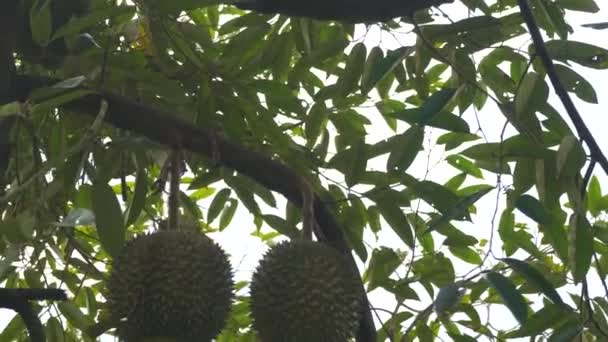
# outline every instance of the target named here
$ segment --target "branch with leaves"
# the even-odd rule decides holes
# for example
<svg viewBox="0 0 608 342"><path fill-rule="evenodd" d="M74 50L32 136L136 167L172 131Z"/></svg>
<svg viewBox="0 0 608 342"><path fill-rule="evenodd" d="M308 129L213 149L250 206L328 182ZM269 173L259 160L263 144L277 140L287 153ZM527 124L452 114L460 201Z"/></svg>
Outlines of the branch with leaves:
<svg viewBox="0 0 608 342"><path fill-rule="evenodd" d="M86 115L94 115L97 111L100 101L105 100L109 104L105 120L116 127L140 134L159 143L169 146L176 146L214 159L216 163L235 170L251 178L269 189L280 193L300 208L304 204L300 185L303 181L297 173L282 163L258 152L252 151L236 143L230 141L204 128L196 127L169 114L147 105L135 102L125 97L107 92L98 93L90 93L65 104L65 108ZM319 194L315 194L313 201L315 219L322 233L317 236L318 240L336 249L348 257L353 268L357 268L349 246L342 229L331 210L322 199ZM18 96L24 102L33 90L56 83L56 80L20 75L17 79ZM363 285L361 283L361 291L366 309L357 336L358 342L375 341L376 332Z"/></svg>
<svg viewBox="0 0 608 342"><path fill-rule="evenodd" d="M608 160L595 140L592 134L582 119L568 92L561 82L554 65L553 61L548 52L527 0L518 0L518 2L522 16L527 26L535 47L536 53L540 59L544 67L558 97L559 97L568 115L572 121L580 137L588 146L591 153L591 157L599 163L606 174L608 174Z"/></svg>

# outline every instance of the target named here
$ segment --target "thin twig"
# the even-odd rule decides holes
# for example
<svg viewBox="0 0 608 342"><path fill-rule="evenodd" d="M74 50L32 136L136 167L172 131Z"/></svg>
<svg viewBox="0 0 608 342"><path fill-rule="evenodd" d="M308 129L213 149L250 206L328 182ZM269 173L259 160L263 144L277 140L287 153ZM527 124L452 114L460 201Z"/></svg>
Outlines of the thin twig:
<svg viewBox="0 0 608 342"><path fill-rule="evenodd" d="M517 0L519 5L521 14L525 22L533 41L537 55L540 59L554 88L557 95L560 99L567 113L574 125L580 138L587 144L591 153L591 157L599 163L606 174L608 174L608 160L603 153L589 130L582 119L567 91L559 79L552 60L548 53L541 34L530 8L527 0Z"/></svg>

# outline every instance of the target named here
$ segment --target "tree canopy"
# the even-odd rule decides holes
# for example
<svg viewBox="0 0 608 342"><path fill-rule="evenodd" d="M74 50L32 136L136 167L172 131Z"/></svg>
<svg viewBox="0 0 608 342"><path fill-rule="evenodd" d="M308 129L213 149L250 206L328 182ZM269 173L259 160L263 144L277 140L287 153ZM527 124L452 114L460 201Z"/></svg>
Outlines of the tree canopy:
<svg viewBox="0 0 608 342"><path fill-rule="evenodd" d="M254 241L269 245L313 232L316 240L341 252L359 272L366 310L359 320L356 341L505 341L524 337L534 341L608 341L608 221L608 199L599 182L608 172L608 161L576 107L579 102L598 104L598 94L580 70L593 69L604 74L608 66L608 43L571 40L574 30L606 30L608 22L569 22L572 12L598 13L602 4L593 0L476 0L416 2L397 16L383 8L391 1L357 2L357 11L319 12L314 6L334 11L331 0L308 3L272 2L197 0L158 1L58 0L3 0L0 10L0 306L17 312L0 333L0 341L88 341L115 335L116 323L108 319L106 289L108 268L127 240L171 223L171 196L167 196L168 180L180 167L183 172L175 199L178 221L219 240L228 233L239 238L221 244L242 249ZM228 322L216 341L256 341L249 310L249 270L239 270L238 260L232 260L237 273L236 296ZM488 224L473 230L471 222Z"/></svg>

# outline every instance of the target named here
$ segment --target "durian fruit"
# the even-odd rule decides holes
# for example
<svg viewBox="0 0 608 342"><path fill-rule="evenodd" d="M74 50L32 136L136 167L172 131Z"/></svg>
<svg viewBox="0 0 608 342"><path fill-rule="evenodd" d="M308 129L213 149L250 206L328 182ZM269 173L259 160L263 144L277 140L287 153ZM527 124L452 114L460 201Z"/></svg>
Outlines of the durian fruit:
<svg viewBox="0 0 608 342"><path fill-rule="evenodd" d="M263 342L337 342L348 341L356 331L362 310L359 278L343 255L333 249L318 242L306 241L280 242L266 254L258 266L252 278L250 289L250 308L254 327Z"/></svg>
<svg viewBox="0 0 608 342"><path fill-rule="evenodd" d="M169 338L179 341L211 341L223 328L228 317L234 293L231 266L225 253L217 244L203 234L193 232L171 231L162 231L156 233L140 236L128 242L113 262L110 276L107 283L108 307L112 320L120 322L119 334L125 341L140 341L152 338Z"/></svg>

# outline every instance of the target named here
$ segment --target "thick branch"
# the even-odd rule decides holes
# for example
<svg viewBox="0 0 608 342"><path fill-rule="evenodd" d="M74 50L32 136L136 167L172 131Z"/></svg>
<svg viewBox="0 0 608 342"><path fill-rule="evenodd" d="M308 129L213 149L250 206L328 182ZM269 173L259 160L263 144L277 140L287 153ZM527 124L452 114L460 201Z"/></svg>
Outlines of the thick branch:
<svg viewBox="0 0 608 342"><path fill-rule="evenodd" d="M17 0L4 0L0 6L0 105L12 102L15 96L14 92L15 68L13 54L16 38L16 22L17 4ZM4 176L8 167L10 156L10 133L15 121L13 117L8 116L0 119L0 193L4 187Z"/></svg>
<svg viewBox="0 0 608 342"><path fill-rule="evenodd" d="M30 341L35 342L45 342L45 337L44 330L40 320L30 304L29 300L66 300L67 296L63 290L55 289L12 289L0 288L0 308L5 308L13 310L20 315L27 328Z"/></svg>
<svg viewBox="0 0 608 342"><path fill-rule="evenodd" d="M145 136L154 141L170 146L176 146L212 158L217 163L246 175L268 188L281 194L301 208L303 200L299 185L303 181L294 171L282 163L257 152L249 150L206 129L196 127L169 114L152 107L109 92L91 94L68 103L65 107L87 115L93 115L101 100L105 99L109 106L106 118L113 126ZM315 194L314 203L315 218L322 231L318 239L338 250L351 260L352 267L356 270L356 264L342 230L330 208L323 202L319 196ZM361 285L362 296L366 305L364 317L361 322L357 340L361 342L375 342L375 327L363 286ZM19 98L24 101L33 89L56 82L51 80L25 76L17 76Z"/></svg>
<svg viewBox="0 0 608 342"><path fill-rule="evenodd" d="M559 79L552 60L546 48L541 34L528 3L528 0L518 0L520 10L532 38L535 48L536 53L540 58L552 84L556 93L562 102L580 137L589 146L591 157L599 163L606 174L608 174L608 160L602 152L599 146L595 140L592 134L586 126L567 91Z"/></svg>

